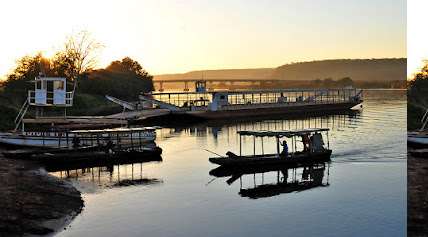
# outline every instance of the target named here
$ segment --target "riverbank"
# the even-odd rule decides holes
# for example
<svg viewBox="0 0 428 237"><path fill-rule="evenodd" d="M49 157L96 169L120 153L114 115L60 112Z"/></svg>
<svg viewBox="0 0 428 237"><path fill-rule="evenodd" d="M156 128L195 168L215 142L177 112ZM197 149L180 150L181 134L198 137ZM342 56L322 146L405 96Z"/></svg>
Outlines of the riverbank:
<svg viewBox="0 0 428 237"><path fill-rule="evenodd" d="M416 158L409 155L408 156L407 164L408 168L408 224L408 236L426 236L426 233L428 233L428 227L426 224L428 220L428 197L426 193L428 189L428 159L424 158Z"/></svg>
<svg viewBox="0 0 428 237"><path fill-rule="evenodd" d="M83 207L83 201L79 191L70 184L51 176L38 166L32 163L6 159L0 155L0 191L2 200L0 203L1 216L0 214L0 236L42 235L50 234L59 231L63 228L80 212Z"/></svg>

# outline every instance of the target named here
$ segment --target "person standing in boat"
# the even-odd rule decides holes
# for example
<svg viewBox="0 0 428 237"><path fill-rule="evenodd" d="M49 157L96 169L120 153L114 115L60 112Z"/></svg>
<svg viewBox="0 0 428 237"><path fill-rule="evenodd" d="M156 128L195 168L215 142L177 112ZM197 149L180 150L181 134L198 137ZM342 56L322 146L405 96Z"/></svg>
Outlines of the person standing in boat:
<svg viewBox="0 0 428 237"><path fill-rule="evenodd" d="M310 139L308 135L309 134L305 134L303 135L302 135L303 151L305 151L306 152L310 150Z"/></svg>
<svg viewBox="0 0 428 237"><path fill-rule="evenodd" d="M281 154L282 157L287 158L289 153L289 150L288 145L286 140L285 139L282 143L283 148Z"/></svg>

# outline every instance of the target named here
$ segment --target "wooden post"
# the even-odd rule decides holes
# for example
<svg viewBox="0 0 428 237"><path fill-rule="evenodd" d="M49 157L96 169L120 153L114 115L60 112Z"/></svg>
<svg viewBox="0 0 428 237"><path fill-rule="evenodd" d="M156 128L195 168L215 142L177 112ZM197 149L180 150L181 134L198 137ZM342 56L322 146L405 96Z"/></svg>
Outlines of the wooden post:
<svg viewBox="0 0 428 237"><path fill-rule="evenodd" d="M329 132L327 130L327 139L328 145L328 149L330 149L329 144Z"/></svg>
<svg viewBox="0 0 428 237"><path fill-rule="evenodd" d="M66 140L67 148L69 148L69 134L67 130L66 135Z"/></svg>
<svg viewBox="0 0 428 237"><path fill-rule="evenodd" d="M279 142L279 138L280 137L276 136L277 150L277 154L279 158L280 152L280 147L278 146L280 146Z"/></svg>
<svg viewBox="0 0 428 237"><path fill-rule="evenodd" d="M133 139L132 130L130 134L131 144L131 149L135 148L134 147Z"/></svg>
<svg viewBox="0 0 428 237"><path fill-rule="evenodd" d="M297 149L297 140L298 139L294 138L294 150L296 153Z"/></svg>
<svg viewBox="0 0 428 237"><path fill-rule="evenodd" d="M139 149L142 150L142 145L141 136L141 132L140 130L138 134L139 136Z"/></svg>
<svg viewBox="0 0 428 237"><path fill-rule="evenodd" d="M261 145L262 151L262 155L264 155L264 148L263 137L261 137Z"/></svg>
<svg viewBox="0 0 428 237"><path fill-rule="evenodd" d="M63 135L57 132L58 140L58 148L62 147L61 146L61 136Z"/></svg>
<svg viewBox="0 0 428 237"><path fill-rule="evenodd" d="M116 143L119 149L120 151L121 149L121 144L119 134L117 131L116 136Z"/></svg>
<svg viewBox="0 0 428 237"><path fill-rule="evenodd" d="M256 149L255 136L253 136L253 156L257 155L256 154Z"/></svg>
<svg viewBox="0 0 428 237"><path fill-rule="evenodd" d="M240 156L242 156L242 137L240 133L239 135L239 139L240 145L239 146Z"/></svg>

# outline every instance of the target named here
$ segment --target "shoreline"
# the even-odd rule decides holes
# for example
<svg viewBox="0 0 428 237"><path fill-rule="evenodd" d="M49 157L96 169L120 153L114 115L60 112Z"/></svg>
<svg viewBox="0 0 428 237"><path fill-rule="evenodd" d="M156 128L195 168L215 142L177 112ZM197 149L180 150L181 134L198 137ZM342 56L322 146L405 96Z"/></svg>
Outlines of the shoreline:
<svg viewBox="0 0 428 237"><path fill-rule="evenodd" d="M426 194L426 190L428 190L428 159L419 157L417 158L412 156L408 153L407 166L408 170L407 185L408 200L407 205L408 212L407 219L407 228L409 236L425 236L426 233L428 233L428 227L426 224L428 220L428 198Z"/></svg>
<svg viewBox="0 0 428 237"><path fill-rule="evenodd" d="M50 175L41 167L31 162L7 159L0 155L0 191L3 200L0 204L2 215L0 215L0 233L10 236L41 235L53 235L63 230L81 211L84 205L80 192L73 186L69 183Z"/></svg>

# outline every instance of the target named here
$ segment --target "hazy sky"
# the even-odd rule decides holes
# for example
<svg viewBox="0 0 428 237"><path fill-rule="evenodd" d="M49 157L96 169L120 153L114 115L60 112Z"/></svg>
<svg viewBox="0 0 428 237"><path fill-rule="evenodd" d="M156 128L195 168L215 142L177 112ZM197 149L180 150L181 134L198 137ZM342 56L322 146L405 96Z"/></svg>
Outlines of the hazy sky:
<svg viewBox="0 0 428 237"><path fill-rule="evenodd" d="M407 50L408 58L407 62L408 70L408 75L411 75L420 69L423 64L423 60L428 60L428 41L427 18L428 1L424 0L408 0L408 46Z"/></svg>
<svg viewBox="0 0 428 237"><path fill-rule="evenodd" d="M11 0L0 3L0 76L9 72L18 57L38 51L44 51L47 56L60 47L66 36L80 30L89 30L96 39L105 45L100 58L100 66L104 66L113 60L128 56L138 60L151 74L171 73L202 69L273 67L295 61L301 61L331 58L361 58L406 57L406 0L281 0L271 1L245 0L187 1L133 0L100 1L76 0L71 1L53 0Z"/></svg>

